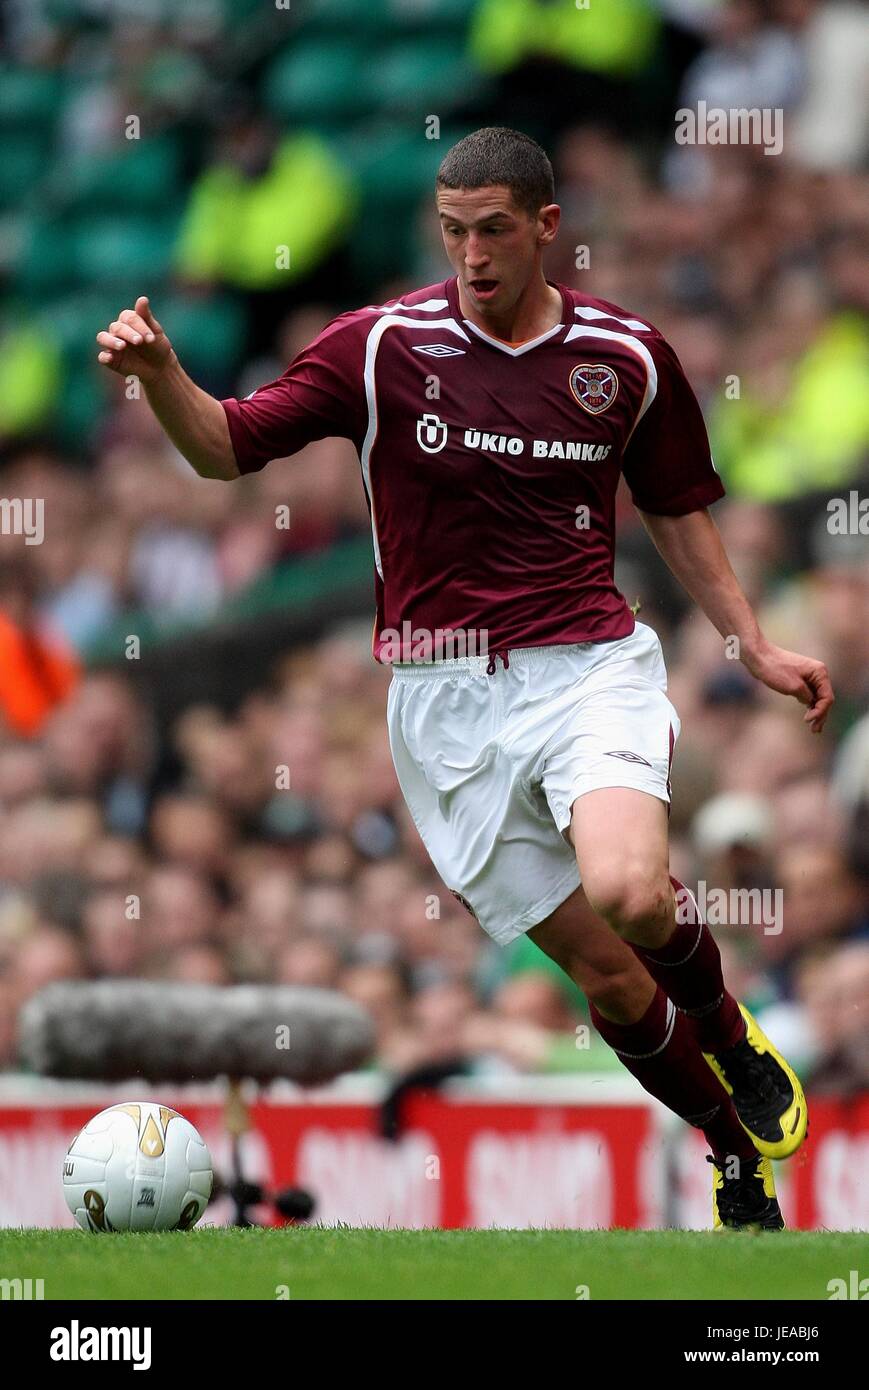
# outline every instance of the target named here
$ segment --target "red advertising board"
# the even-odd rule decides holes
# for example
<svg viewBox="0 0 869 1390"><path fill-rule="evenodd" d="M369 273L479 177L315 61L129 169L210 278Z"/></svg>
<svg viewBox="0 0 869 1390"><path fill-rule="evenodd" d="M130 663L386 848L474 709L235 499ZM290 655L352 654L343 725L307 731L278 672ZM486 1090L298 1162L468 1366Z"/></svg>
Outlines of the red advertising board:
<svg viewBox="0 0 869 1390"><path fill-rule="evenodd" d="M703 1227L709 1224L709 1175L702 1136L669 1125L662 1109L641 1097L595 1104L526 1094L521 1101L477 1094L466 1084L460 1094L416 1093L405 1100L400 1137L389 1141L380 1134L380 1107L373 1099L332 1098L326 1091L279 1100L258 1100L251 1108L252 1128L242 1141L245 1176L273 1188L302 1186L315 1196L318 1221L403 1227L654 1227L667 1224ZM61 1187L61 1162L71 1138L88 1118L107 1105L135 1097L130 1088L121 1095L76 1087L74 1104L59 1086L56 1095L42 1087L37 1103L0 1098L0 1226L71 1226ZM777 1170L787 1224L802 1228L869 1229L869 1098L850 1102L814 1101L810 1139L795 1159ZM185 1113L207 1141L217 1170L228 1175L230 1151L219 1099L175 1091L159 1098ZM210 1208L206 1221L229 1221L232 1209L226 1199ZM270 1208L256 1214L270 1221Z"/></svg>

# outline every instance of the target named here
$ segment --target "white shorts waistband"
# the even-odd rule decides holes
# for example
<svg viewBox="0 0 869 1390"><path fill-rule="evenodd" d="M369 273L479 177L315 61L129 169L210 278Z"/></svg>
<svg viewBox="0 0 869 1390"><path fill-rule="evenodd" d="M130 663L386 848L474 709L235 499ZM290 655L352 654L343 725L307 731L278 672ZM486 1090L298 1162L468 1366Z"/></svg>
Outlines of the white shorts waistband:
<svg viewBox="0 0 869 1390"><path fill-rule="evenodd" d="M433 662L417 662L391 663L394 676L401 679L446 679L461 675L492 675L506 668L528 669L540 665L552 656L569 655L584 651L594 646L610 644L586 642L582 643L546 645L523 648L493 648L486 654L445 659Z"/></svg>

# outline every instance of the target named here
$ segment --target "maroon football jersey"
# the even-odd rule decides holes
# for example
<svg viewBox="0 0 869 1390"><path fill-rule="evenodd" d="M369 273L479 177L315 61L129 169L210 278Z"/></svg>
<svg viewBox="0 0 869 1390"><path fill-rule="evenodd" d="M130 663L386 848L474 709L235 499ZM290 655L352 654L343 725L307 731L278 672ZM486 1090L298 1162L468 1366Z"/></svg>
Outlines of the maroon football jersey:
<svg viewBox="0 0 869 1390"><path fill-rule="evenodd" d="M723 496L698 402L672 349L652 325L560 284L562 322L544 334L515 346L496 339L462 316L455 277L382 305L339 315L274 381L241 400L223 401L238 467L247 474L324 436L347 436L357 447L371 517L376 575L374 654L379 660L419 660L462 651L426 652L412 634L478 633L476 651L618 639L633 632L634 617L613 580L615 494L623 473L637 507L653 514L680 515L706 506Z"/></svg>

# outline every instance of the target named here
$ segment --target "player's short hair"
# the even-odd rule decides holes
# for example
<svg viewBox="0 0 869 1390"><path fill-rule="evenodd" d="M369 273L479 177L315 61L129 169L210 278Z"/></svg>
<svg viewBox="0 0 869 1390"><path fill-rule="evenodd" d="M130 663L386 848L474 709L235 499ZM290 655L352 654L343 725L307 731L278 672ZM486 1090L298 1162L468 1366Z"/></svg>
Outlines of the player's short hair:
<svg viewBox="0 0 869 1390"><path fill-rule="evenodd" d="M519 131L504 127L484 127L472 133L456 143L448 152L441 163L436 178L436 189L472 189L490 186L505 186L510 188L515 204L533 215L542 207L554 202L555 193L553 169L549 159L542 147L531 137Z"/></svg>

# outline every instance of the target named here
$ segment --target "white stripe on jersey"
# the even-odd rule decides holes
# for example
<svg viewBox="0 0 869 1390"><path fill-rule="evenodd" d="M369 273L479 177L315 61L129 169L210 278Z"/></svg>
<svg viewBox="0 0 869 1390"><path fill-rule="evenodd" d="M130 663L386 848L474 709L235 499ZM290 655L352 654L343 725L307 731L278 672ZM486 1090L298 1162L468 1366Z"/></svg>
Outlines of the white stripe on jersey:
<svg viewBox="0 0 869 1390"><path fill-rule="evenodd" d="M364 484L371 506L372 535L375 561L378 574L383 577L370 475L370 456L377 432L377 413L375 383L376 355L383 336L388 328L396 326L406 329L419 329L429 333L434 329L441 329L455 333L465 341L470 342L469 337L453 318L434 320L415 320L394 316L389 310L374 323L367 337L364 373L364 380L368 414L368 426L360 456ZM447 300L425 302L446 306ZM426 305L404 307L422 308Z"/></svg>
<svg viewBox="0 0 869 1390"><path fill-rule="evenodd" d="M410 306L401 301L390 305L372 306L367 306L378 313L389 314L400 312L405 313L428 312L441 311L448 307L448 301L444 299L430 299Z"/></svg>
<svg viewBox="0 0 869 1390"><path fill-rule="evenodd" d="M645 344L633 336L606 329L580 325L576 325L569 330L564 339L565 343L581 338L595 338L622 343L641 358L646 368L647 382L643 401L634 423L634 429L654 400L657 392L657 370L651 354Z"/></svg>
<svg viewBox="0 0 869 1390"><path fill-rule="evenodd" d="M652 332L650 326L636 319L624 319L614 314L591 307L575 307L575 315L589 321L595 321L606 319L620 323L634 331Z"/></svg>

